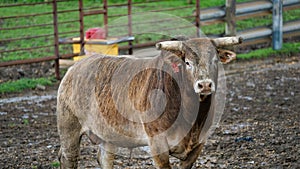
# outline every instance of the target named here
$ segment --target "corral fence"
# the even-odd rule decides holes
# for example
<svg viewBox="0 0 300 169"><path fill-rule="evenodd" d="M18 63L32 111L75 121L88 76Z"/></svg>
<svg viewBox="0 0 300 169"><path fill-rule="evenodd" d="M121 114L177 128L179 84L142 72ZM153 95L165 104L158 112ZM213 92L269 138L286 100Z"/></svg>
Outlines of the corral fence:
<svg viewBox="0 0 300 169"><path fill-rule="evenodd" d="M244 37L244 45L254 44L273 41L273 49L280 49L282 44L282 39L300 35L300 20L296 20L283 23L282 15L283 11L300 9L300 0L260 0L238 3L234 0L226 0L226 5L224 6L209 8L200 10L200 0L192 1L188 1L183 5L179 7L162 7L158 9L151 9L151 4L161 2L157 0L151 0L135 2L129 0L125 3L111 4L106 0L99 2L95 2L94 6L84 6L87 1L77 0L77 8L60 10L60 4L68 2L68 0L49 0L47 1L32 3L12 3L14 4L4 3L0 4L0 9L7 9L17 7L27 8L25 7L45 8L44 12L40 12L29 11L25 14L20 14L0 15L0 67L22 64L50 61L55 61L55 66L56 78L60 79L59 66L59 59L65 59L80 55L84 53L83 48L86 43L84 36L88 25L86 21L88 17L94 16L101 21L106 33L106 37L110 37L110 30L117 26L121 26L127 28L127 33L122 37L136 37L132 29L131 15L135 13L152 12L170 12L178 10L188 10L188 15L181 15L180 17L190 21L198 28L195 31L195 36L200 36L199 27L221 23L225 23L225 32L218 35L209 35L213 37L238 35ZM266 16L272 14L273 25L237 31L236 21L243 20L258 16ZM137 40L137 37L135 41L129 41L119 47L120 50L128 50L128 54L132 54L133 49L152 46L161 39L150 39L146 42ZM109 22L115 18L128 16L127 22L122 25L109 25ZM74 44L80 44L82 51L75 53L68 49ZM20 37L6 36L6 32L11 32L13 31L25 32ZM50 18L46 21L30 23L30 20L44 16ZM28 55L32 55L32 57L21 58L16 60L7 59L10 55L19 56ZM21 25L9 24L10 23L16 23L23 18L27 18L29 23ZM37 41L39 40L46 43L31 43L31 46L21 45L21 42ZM68 29L59 29L68 24L77 23L77 27L72 27L72 30ZM75 17L71 17L66 20L61 19L59 17L72 12ZM37 29L36 35L26 34L28 29ZM37 31L45 28L48 27L49 32L46 31L41 33ZM111 12L117 9L123 9L123 12L117 13ZM73 37L79 37L78 40L69 40ZM36 50L38 54L30 54ZM140 9L143 11L135 11L135 9ZM94 25L94 27L99 27L99 25ZM62 39L70 39L68 40L60 40Z"/></svg>

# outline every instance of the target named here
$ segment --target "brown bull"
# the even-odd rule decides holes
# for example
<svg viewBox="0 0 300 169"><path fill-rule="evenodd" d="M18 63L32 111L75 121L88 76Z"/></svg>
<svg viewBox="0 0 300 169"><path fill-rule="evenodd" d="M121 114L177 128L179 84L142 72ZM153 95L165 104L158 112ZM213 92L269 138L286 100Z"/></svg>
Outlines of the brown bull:
<svg viewBox="0 0 300 169"><path fill-rule="evenodd" d="M121 147L132 148L142 146L149 146L156 168L171 168L169 161L169 155L176 157L180 160L180 168L191 168L201 151L205 142L205 133L209 131L203 127L212 125L212 119L207 117L213 117L215 102L215 94L218 88L217 84L218 78L218 62L227 63L236 57L233 52L218 49L219 47L233 45L241 43L241 39L236 37L212 39L199 38L173 41L167 41L156 44L157 49L162 50L161 55L150 58L138 58L131 56L114 57L98 55L92 56L77 63L70 68L62 81L58 91L57 106L58 130L61 143L59 154L59 159L61 163L61 168L76 168L79 155L81 135L86 134L93 143L101 144L102 148L98 160L102 168L107 169L113 168L113 161L116 148Z"/></svg>

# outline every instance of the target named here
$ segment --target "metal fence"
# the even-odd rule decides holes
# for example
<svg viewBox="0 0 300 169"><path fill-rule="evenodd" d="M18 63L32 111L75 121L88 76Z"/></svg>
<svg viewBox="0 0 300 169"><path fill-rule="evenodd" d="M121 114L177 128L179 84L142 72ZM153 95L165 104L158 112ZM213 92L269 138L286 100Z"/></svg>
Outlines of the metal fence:
<svg viewBox="0 0 300 169"><path fill-rule="evenodd" d="M29 55L36 55L31 58L27 59L22 59L4 61L0 62L0 67L22 64L34 63L38 62L51 61L55 60L55 69L56 77L59 78L59 58L70 58L79 54L74 53L64 54L60 55L59 48L59 36L72 33L77 33L80 31L76 30L65 32L58 32L58 25L67 24L73 22L78 22L81 20L70 20L59 22L57 18L59 14L79 11L79 9L65 10L58 10L57 3L64 2L64 0L53 0L55 1L32 3L26 3L4 4L0 5L0 9L6 9L8 10L15 7L21 7L21 9L26 10L26 7L31 6L35 6L35 8L42 8L46 10L43 12L36 13L33 11L26 11L26 14L16 14L12 13L8 16L1 16L0 19L1 24L0 25L1 38L0 41L0 56L3 58L10 54L16 56L16 57L25 53ZM29 35L26 33L28 29L43 30L44 27L51 27L52 31L48 32L37 33L37 35ZM17 31L21 32L22 36L20 37L6 37L4 33L8 31ZM34 24L30 23L30 20L36 19L39 17L48 17L47 23L42 23ZM20 26L10 26L9 22L10 23L18 23L20 18L26 18L29 22ZM23 45L19 43L27 44L25 43L30 43L33 41L43 41L46 43L38 43L34 46L24 47L18 47ZM42 51L47 51L48 55L39 56L38 53ZM12 49L9 47L13 47Z"/></svg>
<svg viewBox="0 0 300 169"><path fill-rule="evenodd" d="M118 17L129 16L132 14L132 7L136 5L150 4L160 1L156 0L143 2L133 2L130 0L126 3L114 4L108 4L108 0L103 0L102 3L98 3L94 6L85 6L84 3L88 1L78 0L78 8L74 9L61 10L58 5L61 3L68 2L68 0L54 0L35 3L25 3L3 4L0 5L0 9L7 9L17 7L25 8L28 6L33 6L36 8L45 8L45 11L36 13L33 11L29 11L25 14L11 14L8 16L0 16L0 29L1 35L5 35L4 31L24 31L21 37L12 37L0 36L0 57L3 58L10 54L18 56L24 53L30 54L35 50L39 50L48 51L49 55L39 56L36 53L33 58L10 60L5 60L0 62L0 67L22 64L25 64L48 61L55 61L55 70L56 78L60 79L59 66L59 59L65 59L80 55L84 52L82 51L78 53L73 53L71 49L66 52L64 46L68 45L69 46L75 44L80 44L82 50L85 43L84 37L85 31L86 17L93 16L91 15L98 16L100 21L101 19L108 36L109 32L108 21ZM45 16L49 17L48 23L40 23L36 24L28 23L27 25L7 26L3 26L3 23L14 22L18 22L18 19L22 18L26 18L30 19ZM46 26L51 27L52 32L40 33L36 35L26 35L26 29L42 29ZM48 43L43 44L41 43L28 47L18 47L23 45L13 43L21 41L25 43L39 40L43 40ZM61 26L65 24L73 23L75 22L79 23L78 27L74 27L71 31L59 31ZM75 12L77 17L62 21L59 20L60 15ZM123 8L123 7L128 9L125 13L109 15L109 10L113 10L113 8ZM130 40L127 46L123 47L123 49L128 49L130 54L132 54L132 48L135 47ZM164 9L160 9L151 12L159 12L175 10L179 8L168 8ZM73 37L79 37L79 40L61 40L65 36L70 35L70 39ZM125 24L128 29L128 35L132 37L131 24ZM188 5L185 7L181 7L178 9L187 8L193 8L193 5ZM149 44L143 44L139 47L150 45ZM199 8L199 0L197 0L197 4ZM195 16L189 16L195 18Z"/></svg>
<svg viewBox="0 0 300 169"><path fill-rule="evenodd" d="M108 24L115 18L128 16L128 22L117 26L121 26L127 28L126 36L136 36L132 30L132 24L130 16L135 13L136 7L143 7L143 12L170 12L178 10L189 10L186 15L180 17L192 21L197 28L194 35L199 35L199 29L200 27L218 23L225 23L225 32L220 35L210 35L213 36L239 35L245 38L245 45L266 42L270 42L272 38L277 37L279 39L300 35L300 20L298 20L282 23L282 11L292 10L300 8L300 0L273 0L274 4L268 0L262 0L236 4L235 0L226 0L226 6L214 7L200 10L200 0L197 0L192 3L185 3L185 5L178 7L162 7L158 9L154 9L144 10L146 6L151 6L152 3L162 2L157 0L150 0L143 2L133 2L129 0L125 3L115 4L111 4L104 0L91 6L86 6L87 1L79 0L73 3L78 3L78 8L61 10L59 5L69 0L53 0L35 3L0 4L0 9L7 9L17 7L25 8L28 6L35 6L35 8L45 8L45 12L39 12L29 11L25 14L12 14L8 16L0 16L0 57L4 58L8 54L19 55L22 53L29 53L35 50L40 51L47 51L48 55L40 56L38 55L28 59L9 60L0 62L0 67L21 64L49 61L55 61L55 67L56 77L60 79L59 66L59 59L70 58L80 55L83 51L79 53L73 53L71 49L71 45L76 43L81 45L82 50L85 43L84 36L87 26L87 18L93 16L102 21L107 36L113 36L109 34L113 27ZM265 16L273 14L274 19L273 28L269 26L254 28L247 30L236 31L236 24L237 21L257 16ZM17 22L19 18L24 18L33 19L41 16L46 16L50 19L45 23L19 25L15 26L2 26L8 22ZM151 46L158 42L151 39L145 43L129 41L127 45L120 46L120 50L129 50L128 54L132 54L132 49ZM30 29L42 30L45 27L51 27L52 32L37 33L36 35L27 35L25 30ZM7 37L2 33L6 31L22 31L25 35L18 37ZM16 42L36 41L38 40L45 41L45 43L39 43L34 46L26 46L24 47ZM60 29L63 24L79 23L71 31ZM60 20L60 16L73 12L73 17L66 20ZM66 37L80 37L77 41L59 40ZM122 8L124 12L116 13L112 13L117 8ZM44 54L46 52L39 52Z"/></svg>
<svg viewBox="0 0 300 169"><path fill-rule="evenodd" d="M282 36L277 35L283 33L284 38L296 36L300 36L300 19L283 23L282 20L283 11L293 10L296 9L300 9L300 0L272 0L274 1L266 0L262 0L243 3L236 4L234 0L226 0L226 7L216 7L208 9L201 10L201 14L200 17L201 21L201 25L208 25L225 22L226 29L224 35L238 35L243 37L245 41L244 45L261 43L264 42L270 42L273 38L273 45L277 45L278 39L282 39ZM273 25L261 27L254 28L246 30L236 31L236 22L238 21L247 19L259 16L262 17L268 15L272 15ZM279 47L273 47L277 49Z"/></svg>

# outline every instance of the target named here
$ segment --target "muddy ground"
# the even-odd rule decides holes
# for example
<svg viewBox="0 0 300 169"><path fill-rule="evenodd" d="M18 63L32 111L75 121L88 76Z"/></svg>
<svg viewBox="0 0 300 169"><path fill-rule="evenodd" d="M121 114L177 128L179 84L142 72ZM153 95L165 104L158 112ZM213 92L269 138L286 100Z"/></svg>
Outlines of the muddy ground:
<svg viewBox="0 0 300 169"><path fill-rule="evenodd" d="M300 168L300 71L300 53L299 55L274 57L262 60L240 61L225 66L227 77L227 101L220 125L210 137L201 155L193 166L196 168ZM58 84L42 90L36 89L20 93L0 95L0 168L57 168L57 155L59 148L59 141L56 126L56 92ZM128 153L124 152L126 156L118 156L115 162L115 168L153 168L151 159L145 150L134 150L133 156L130 160ZM80 168L99 168L95 158L98 146L93 146L84 136L81 146ZM1 77L3 81L10 75L15 79L15 74L22 76L30 76L29 70L39 70L40 64L35 64L30 66L12 67L1 70ZM41 69L46 74L52 74L53 70ZM178 164L176 160L172 159L172 164Z"/></svg>

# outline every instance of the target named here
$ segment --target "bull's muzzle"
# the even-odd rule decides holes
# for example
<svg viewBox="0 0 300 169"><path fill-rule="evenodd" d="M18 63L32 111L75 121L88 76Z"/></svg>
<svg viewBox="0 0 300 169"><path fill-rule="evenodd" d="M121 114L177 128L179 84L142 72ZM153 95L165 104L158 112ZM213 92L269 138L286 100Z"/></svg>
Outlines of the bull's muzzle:
<svg viewBox="0 0 300 169"><path fill-rule="evenodd" d="M215 86L214 82L210 79L205 79L203 80L197 80L194 85L194 88L195 92L199 94L200 96L200 101L204 101L207 96L213 94L215 91Z"/></svg>

